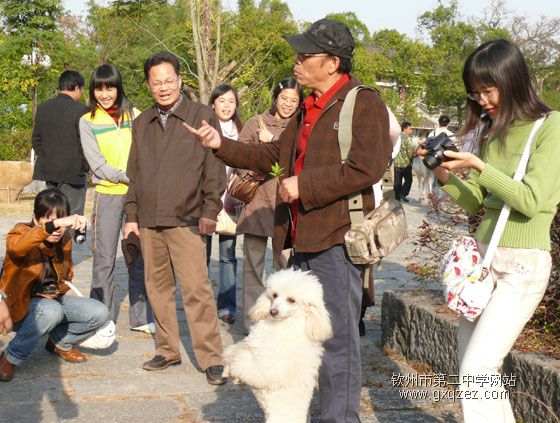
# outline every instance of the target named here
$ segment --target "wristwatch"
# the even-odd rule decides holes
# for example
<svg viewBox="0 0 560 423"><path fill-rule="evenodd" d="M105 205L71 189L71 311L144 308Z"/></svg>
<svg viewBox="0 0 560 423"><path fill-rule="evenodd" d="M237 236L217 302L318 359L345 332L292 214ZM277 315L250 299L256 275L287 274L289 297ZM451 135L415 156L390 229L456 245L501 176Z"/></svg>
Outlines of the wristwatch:
<svg viewBox="0 0 560 423"><path fill-rule="evenodd" d="M5 297L6 299L7 297L7 295L2 291L0 291L0 302L1 304Z"/></svg>

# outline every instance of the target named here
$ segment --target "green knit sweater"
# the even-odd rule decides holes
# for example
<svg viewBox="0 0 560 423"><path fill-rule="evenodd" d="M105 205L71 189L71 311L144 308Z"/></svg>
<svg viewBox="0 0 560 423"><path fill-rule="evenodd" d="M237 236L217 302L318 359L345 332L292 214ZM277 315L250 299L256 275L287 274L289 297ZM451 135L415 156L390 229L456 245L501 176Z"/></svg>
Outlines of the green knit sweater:
<svg viewBox="0 0 560 423"><path fill-rule="evenodd" d="M486 210L475 237L479 243L488 244L490 240L504 202L510 204L511 212L499 244L503 247L528 248L550 250L550 227L560 201L560 139L560 112L552 112L546 119L537 133L531 148L531 153L525 175L521 182L516 182L512 179L534 123L517 123L512 126L507 136L505 146L501 149L497 139L491 139L484 150L483 159L487 165L482 172L472 170L465 181L451 174L447 183L442 188L462 207L468 212L475 213L485 206Z"/></svg>

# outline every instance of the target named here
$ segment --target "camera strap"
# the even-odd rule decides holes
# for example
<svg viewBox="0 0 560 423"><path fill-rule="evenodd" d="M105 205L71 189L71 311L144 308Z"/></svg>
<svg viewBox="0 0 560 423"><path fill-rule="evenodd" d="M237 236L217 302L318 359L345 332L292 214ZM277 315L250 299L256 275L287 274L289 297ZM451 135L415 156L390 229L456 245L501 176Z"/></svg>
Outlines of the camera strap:
<svg viewBox="0 0 560 423"><path fill-rule="evenodd" d="M43 251L40 251L41 256L42 260L42 266L47 269L42 273L40 282L42 283L48 278L55 279L58 283L58 274L54 265L52 256L44 253Z"/></svg>

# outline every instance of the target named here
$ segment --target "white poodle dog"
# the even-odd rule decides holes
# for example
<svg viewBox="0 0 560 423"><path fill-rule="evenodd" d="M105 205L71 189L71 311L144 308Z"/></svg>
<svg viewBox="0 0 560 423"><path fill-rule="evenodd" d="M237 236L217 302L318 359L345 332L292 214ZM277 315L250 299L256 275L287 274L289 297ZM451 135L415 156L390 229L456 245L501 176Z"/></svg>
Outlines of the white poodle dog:
<svg viewBox="0 0 560 423"><path fill-rule="evenodd" d="M250 386L264 411L267 423L305 423L322 359L323 351L322 343L332 336L332 329L329 315L323 301L323 290L318 278L309 272L287 269L273 274L267 279L268 287L250 311L251 318L255 323L251 328L249 335L239 343L230 346L224 351L225 375Z"/></svg>

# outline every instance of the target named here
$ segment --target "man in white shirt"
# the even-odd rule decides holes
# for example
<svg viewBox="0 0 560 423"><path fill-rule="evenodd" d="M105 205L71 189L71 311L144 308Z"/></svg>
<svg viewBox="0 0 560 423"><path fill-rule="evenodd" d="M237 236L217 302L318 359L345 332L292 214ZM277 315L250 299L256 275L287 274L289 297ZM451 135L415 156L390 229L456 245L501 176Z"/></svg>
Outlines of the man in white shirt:
<svg viewBox="0 0 560 423"><path fill-rule="evenodd" d="M435 129L428 134L428 138L437 136L438 135L443 132L444 132L449 136L451 136L455 134L447 128L450 122L450 117L446 115L441 115L438 120L439 126L440 127Z"/></svg>
<svg viewBox="0 0 560 423"><path fill-rule="evenodd" d="M438 120L439 127L435 129L428 134L428 138L435 137L444 132L449 136L453 136L455 134L447 128L450 122L450 117L447 115L441 115ZM443 193L438 186L435 177L432 186L432 192L436 193L437 197L442 198Z"/></svg>

